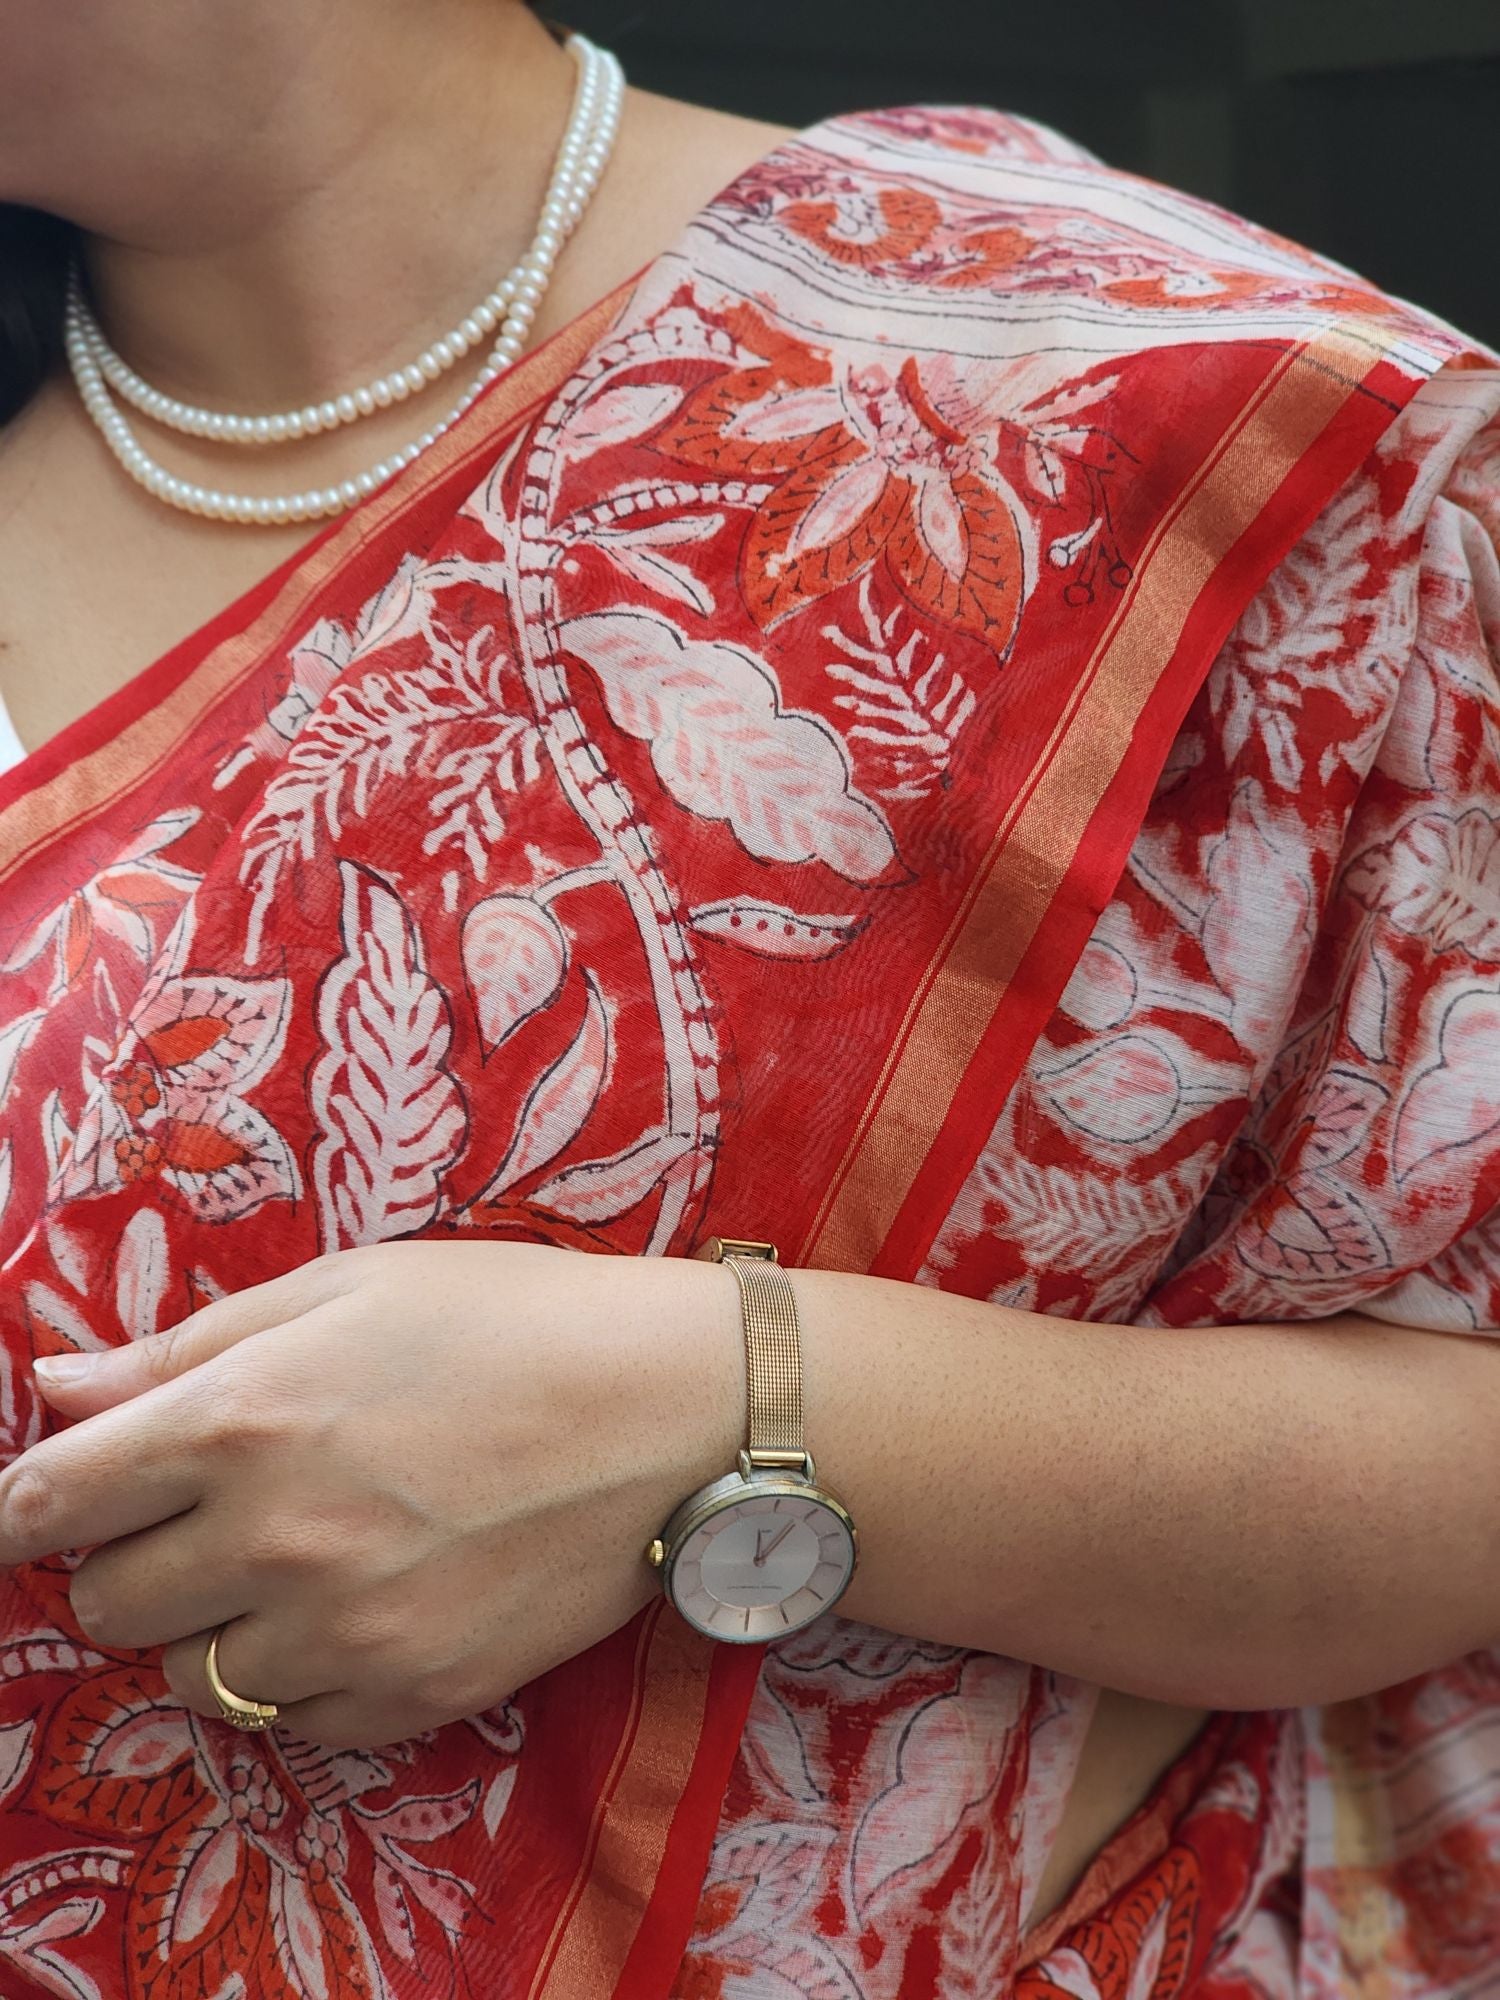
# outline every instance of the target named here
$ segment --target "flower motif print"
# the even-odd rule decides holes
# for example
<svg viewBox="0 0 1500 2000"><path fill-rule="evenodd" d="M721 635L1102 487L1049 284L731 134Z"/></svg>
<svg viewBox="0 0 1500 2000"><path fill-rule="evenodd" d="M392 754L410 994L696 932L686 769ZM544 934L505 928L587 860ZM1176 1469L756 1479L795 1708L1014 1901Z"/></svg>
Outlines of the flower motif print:
<svg viewBox="0 0 1500 2000"><path fill-rule="evenodd" d="M741 341L766 357L764 364L726 373L697 392L657 440L662 450L725 473L779 476L780 484L748 528L744 561L745 601L763 627L859 579L882 558L913 609L972 634L1003 655L1009 650L1036 570L1029 521L997 461L1001 419L965 386L953 361L873 363L831 363L746 308L736 314Z"/></svg>
<svg viewBox="0 0 1500 2000"><path fill-rule="evenodd" d="M285 1041L291 991L287 980L242 981L222 974L189 975L175 969L185 960L190 925L179 927L165 965L150 983L132 1014L121 1046L102 1074L55 1176L55 1197L72 1199L145 1181L158 1182L167 1195L203 1221L223 1221L249 1213L270 1198L295 1199L301 1184L292 1152L270 1121L246 1101L246 1094L273 1069Z"/></svg>

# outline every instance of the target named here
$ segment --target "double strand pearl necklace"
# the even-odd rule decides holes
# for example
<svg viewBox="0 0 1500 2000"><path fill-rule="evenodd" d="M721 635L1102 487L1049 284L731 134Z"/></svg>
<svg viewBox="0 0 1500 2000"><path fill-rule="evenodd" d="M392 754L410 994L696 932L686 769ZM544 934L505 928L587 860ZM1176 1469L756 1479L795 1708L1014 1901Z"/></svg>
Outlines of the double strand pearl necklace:
<svg viewBox="0 0 1500 2000"><path fill-rule="evenodd" d="M466 317L407 366L321 404L270 415L239 415L186 404L151 387L112 350L87 305L77 266L70 275L64 330L68 361L85 408L123 470L154 497L183 511L238 524L266 526L320 519L347 511L429 447L520 354L562 248L579 223L611 157L623 102L624 77L617 59L574 32L566 43L578 69L573 106L531 248L505 279ZM483 366L448 413L415 440L363 473L326 488L281 495L255 496L219 491L176 477L146 452L110 392L152 420L179 433L234 446L278 445L353 423L429 387L499 327L499 336Z"/></svg>

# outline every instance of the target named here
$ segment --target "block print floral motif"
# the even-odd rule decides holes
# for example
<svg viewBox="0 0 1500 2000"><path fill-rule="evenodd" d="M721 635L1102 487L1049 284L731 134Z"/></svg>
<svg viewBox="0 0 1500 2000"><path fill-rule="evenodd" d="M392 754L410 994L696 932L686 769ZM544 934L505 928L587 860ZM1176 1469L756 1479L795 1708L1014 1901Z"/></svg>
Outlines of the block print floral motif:
<svg viewBox="0 0 1500 2000"><path fill-rule="evenodd" d="M298 1166L284 1138L247 1097L280 1060L286 1036L291 993L287 980L250 980L186 971L194 927L191 909L179 920L162 960L130 1014L119 1047L101 1074L75 1132L67 1140L54 1177L52 1200L62 1203L148 1181L199 1220L221 1223L249 1214L271 1199L293 1200L301 1189Z"/></svg>
<svg viewBox="0 0 1500 2000"><path fill-rule="evenodd" d="M90 1649L56 1706L43 1743L48 1811L75 1841L75 1874L89 1861L96 1879L128 1891L124 1920L131 2000L175 2000L183 1990L286 1994L304 2000L386 2000L382 1953L435 1979L447 1976L477 1900L473 1885L435 1859L483 1810L478 1779L439 1795L414 1791L388 1803L410 1750L334 1753L279 1735L250 1740L205 1723L179 1708L149 1671L104 1649ZM471 1739L485 1743L498 1775L512 1768L524 1740L515 1711L499 1708L462 1726ZM144 1858L127 1870L110 1840L140 1842ZM63 1634L51 1638L62 1667ZM60 1995L91 1990L63 1984ZM53 1936L67 1935L55 1914Z"/></svg>
<svg viewBox="0 0 1500 2000"><path fill-rule="evenodd" d="M162 893L117 920L113 855L78 870L11 945L17 1006L0 1041L26 1143L47 1159L52 1201L15 1261L32 1338L82 1345L152 1330L206 1299L331 1245L438 1229L515 1231L641 1255L681 1249L703 1217L740 1074L723 994L748 966L790 994L862 945L916 885L910 829L972 747L1025 615L1044 590L1081 612L1129 583L1114 511L1132 454L1116 431L1117 362L1065 374L1049 359L948 363L900 327L888 345L816 339L766 293L713 279L627 317L523 425L453 520L362 606L321 602L262 684L222 715L193 813L166 800L159 845L130 851ZM259 1988L281 2000L457 1999L511 1914L502 1862L533 1708L516 1706L369 1758L245 1742L175 1710L150 1664L77 1645L62 1571L28 1575L13 1676L0 1679L0 1781L11 1756L50 1888L0 1925L0 1949L71 2000L103 1999L100 1941L130 1939L128 2000ZM1338 994L1294 1028L1309 1052L1277 1068L1284 1027L1216 903L1269 852L1298 890L1291 950L1310 950L1333 888L1334 772L1300 828L1271 745L1251 724L1227 754L1213 707L1201 703L1175 774L1195 852L1158 835L1121 892L1130 910L1054 1029L1023 1128L1016 1212L1001 1215L981 1177L955 1213L943 1279L981 1296L1021 1282L1040 1242L1069 1267L1039 1273L1037 1304L1087 1312L1171 1311L1175 1281L1222 1301L1250 1281L1248 1209L1295 1140L1307 1174L1361 1171L1370 1092L1351 1083L1338 1160L1298 1138L1324 1072ZM1017 1944L1013 1888L1036 1686L1025 1666L833 1623L767 1662L682 1976L698 2000L774 1987L813 2000L896 2000L909 1962L958 1995L1002 1986ZM1149 256L1071 218L1010 216L865 176L773 168L751 189L760 213L833 286L903 288L967 314L999 286L1085 292L1154 278ZM1136 1149L1124 1201L1055 1240L1064 1181L1097 1148ZM1055 159L1050 144L997 120L919 116L889 130L977 160L1002 138L1018 158ZM1106 1947L1170 1969L1184 1897L1164 1885ZM47 992L95 1009L82 1053L40 1079ZM5 1348L0 1410L9 1439L38 1434L32 1389ZM1402 1047L1412 965L1391 966L1389 1047ZM1455 707L1438 702L1437 758L1457 770ZM1223 1166L1241 1124L1252 1164L1242 1184ZM1107 1093L1118 1107L1107 1131L1075 1116ZM1115 1088L1149 1049L1155 1089ZM1362 850L1400 835L1384 820L1361 828ZM1167 1105L1162 1064L1193 1084ZM1189 1257L1172 1246L1210 1213Z"/></svg>

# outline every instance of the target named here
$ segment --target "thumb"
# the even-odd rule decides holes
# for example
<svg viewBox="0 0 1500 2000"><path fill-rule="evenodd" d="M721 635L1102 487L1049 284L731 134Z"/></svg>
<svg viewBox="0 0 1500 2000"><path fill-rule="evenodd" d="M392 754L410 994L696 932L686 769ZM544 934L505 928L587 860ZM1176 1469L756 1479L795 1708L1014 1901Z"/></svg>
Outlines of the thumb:
<svg viewBox="0 0 1500 2000"><path fill-rule="evenodd" d="M38 1391L58 1414L77 1420L107 1410L177 1378L255 1334L289 1322L351 1289L353 1278L351 1253L321 1258L279 1278L216 1300L169 1330L116 1347L38 1357L33 1366Z"/></svg>

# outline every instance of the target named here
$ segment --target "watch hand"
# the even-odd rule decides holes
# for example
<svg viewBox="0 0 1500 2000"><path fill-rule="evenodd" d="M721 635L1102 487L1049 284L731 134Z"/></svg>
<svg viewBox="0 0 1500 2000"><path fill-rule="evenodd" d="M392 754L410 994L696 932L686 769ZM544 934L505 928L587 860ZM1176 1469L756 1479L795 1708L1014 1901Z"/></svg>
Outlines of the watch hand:
<svg viewBox="0 0 1500 2000"><path fill-rule="evenodd" d="M759 1547L760 1535L757 1531L757 1553L754 1559L754 1566L762 1566L765 1562L791 1531L796 1524L795 1519L787 1522L771 1543L762 1551Z"/></svg>

